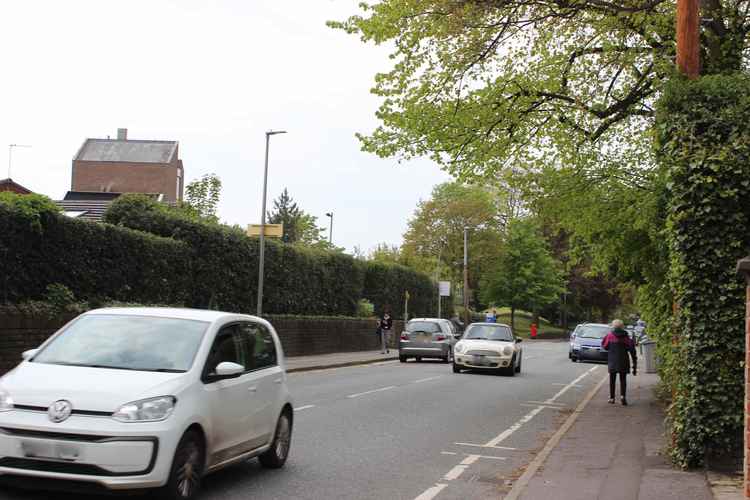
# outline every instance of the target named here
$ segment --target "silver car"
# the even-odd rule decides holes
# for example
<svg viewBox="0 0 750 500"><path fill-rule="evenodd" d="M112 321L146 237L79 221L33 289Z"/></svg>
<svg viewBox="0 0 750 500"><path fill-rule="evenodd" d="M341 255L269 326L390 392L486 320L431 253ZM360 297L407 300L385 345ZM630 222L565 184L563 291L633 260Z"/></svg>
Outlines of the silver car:
<svg viewBox="0 0 750 500"><path fill-rule="evenodd" d="M423 358L438 358L447 363L453 360L453 347L460 335L449 320L437 318L416 318L409 321L400 337L399 344L399 358L400 362L406 362L409 357L414 357L418 362Z"/></svg>

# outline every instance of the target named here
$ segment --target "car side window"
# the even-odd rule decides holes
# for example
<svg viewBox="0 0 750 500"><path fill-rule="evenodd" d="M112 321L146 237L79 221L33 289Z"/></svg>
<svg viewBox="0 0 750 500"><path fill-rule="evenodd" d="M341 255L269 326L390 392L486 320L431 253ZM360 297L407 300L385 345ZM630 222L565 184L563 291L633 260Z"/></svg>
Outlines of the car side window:
<svg viewBox="0 0 750 500"><path fill-rule="evenodd" d="M276 365L277 359L275 345L271 334L264 325L257 323L246 322L240 324L240 331L243 338L242 345L251 366L248 370L260 369Z"/></svg>
<svg viewBox="0 0 750 500"><path fill-rule="evenodd" d="M215 374L217 366L223 362L231 362L246 366L244 362L244 357L239 350L236 340L236 325L232 325L224 328L217 334L208 357L205 374L210 375Z"/></svg>

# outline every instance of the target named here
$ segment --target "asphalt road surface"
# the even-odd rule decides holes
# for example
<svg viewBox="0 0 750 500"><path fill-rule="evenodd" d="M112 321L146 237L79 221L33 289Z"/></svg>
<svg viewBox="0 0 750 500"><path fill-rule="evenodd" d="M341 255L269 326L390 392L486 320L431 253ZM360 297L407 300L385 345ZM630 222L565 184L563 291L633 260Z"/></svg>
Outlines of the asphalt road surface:
<svg viewBox="0 0 750 500"><path fill-rule="evenodd" d="M453 374L450 365L439 362L385 362L371 365L290 374L290 388L295 399L295 422L290 459L281 470L262 469L256 459L224 470L204 479L202 500L279 499L401 499L409 500L501 499L521 472L590 389L606 374L604 365L572 363L567 359L567 342L524 342L522 373L514 377L472 372ZM78 499L82 496L2 489L0 498L9 500Z"/></svg>

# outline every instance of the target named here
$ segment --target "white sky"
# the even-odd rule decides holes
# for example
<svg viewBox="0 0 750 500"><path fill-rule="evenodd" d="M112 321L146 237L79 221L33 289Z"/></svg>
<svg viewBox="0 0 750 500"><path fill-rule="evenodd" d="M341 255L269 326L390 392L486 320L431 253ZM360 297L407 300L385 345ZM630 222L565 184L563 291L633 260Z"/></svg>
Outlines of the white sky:
<svg viewBox="0 0 750 500"><path fill-rule="evenodd" d="M362 44L358 38L326 27L325 20L339 20L357 12L357 0L47 0L1 0L0 5L0 37L2 73L0 80L0 148L12 143L33 145L32 149L13 149L12 178L28 188L59 200L70 187L71 159L86 137L115 137L117 127L127 127L129 138L178 140L188 182L212 171L220 175L224 185L219 213L223 221L244 225L259 222L265 130L286 129L290 133L271 138L269 204L286 186L299 205L327 227L325 212L334 211L333 241L350 250L357 244L367 251L380 242L398 244L418 201L427 198L433 186L450 178L427 159L401 164L361 152L354 132L369 132L378 124L374 115L379 100L369 93L375 73L389 68L386 49ZM6 177L7 162L0 160L0 178Z"/></svg>

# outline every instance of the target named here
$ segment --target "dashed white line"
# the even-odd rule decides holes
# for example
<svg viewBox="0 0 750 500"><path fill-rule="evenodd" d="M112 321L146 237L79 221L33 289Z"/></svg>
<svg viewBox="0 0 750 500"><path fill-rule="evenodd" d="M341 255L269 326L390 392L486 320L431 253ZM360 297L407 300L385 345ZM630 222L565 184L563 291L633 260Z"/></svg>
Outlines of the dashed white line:
<svg viewBox="0 0 750 500"><path fill-rule="evenodd" d="M524 403L528 403L538 405L557 406L563 407L568 406L562 403L553 403L545 401L535 401L531 400L533 401L527 401Z"/></svg>
<svg viewBox="0 0 750 500"><path fill-rule="evenodd" d="M516 448L511 447L495 446L489 446L482 444L467 443L461 442L457 442L453 444L455 444L461 446L470 446L474 447L491 448L497 449L514 451L518 449Z"/></svg>
<svg viewBox="0 0 750 500"><path fill-rule="evenodd" d="M317 405L307 405L295 408L294 407L294 411L301 411L307 409L312 408L316 406Z"/></svg>
<svg viewBox="0 0 750 500"><path fill-rule="evenodd" d="M452 452L442 451L441 454L446 455L457 455L457 453L456 452Z"/></svg>
<svg viewBox="0 0 750 500"><path fill-rule="evenodd" d="M396 386L389 386L381 388L372 390L354 394L346 396L348 398L354 398L365 395L384 391L396 388Z"/></svg>
<svg viewBox="0 0 750 500"><path fill-rule="evenodd" d="M437 496L448 484L439 483L434 486L428 489L414 499L416 500L431 500Z"/></svg>
<svg viewBox="0 0 750 500"><path fill-rule="evenodd" d="M432 376L434 377L430 377L417 380L412 383L420 383L428 381L437 379L443 377L441 376Z"/></svg>

